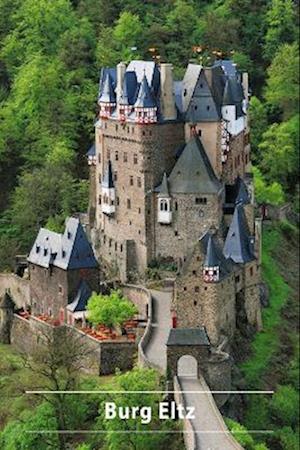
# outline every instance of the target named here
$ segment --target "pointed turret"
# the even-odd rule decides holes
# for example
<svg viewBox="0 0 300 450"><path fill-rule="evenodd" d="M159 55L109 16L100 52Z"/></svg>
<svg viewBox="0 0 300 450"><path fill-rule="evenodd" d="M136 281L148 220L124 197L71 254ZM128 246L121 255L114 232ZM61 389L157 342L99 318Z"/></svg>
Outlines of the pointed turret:
<svg viewBox="0 0 300 450"><path fill-rule="evenodd" d="M230 225L224 246L223 253L226 258L231 258L235 263L239 263L243 264L255 259L252 250L254 242L254 238L250 235L245 215L243 205L239 203L235 208L232 221Z"/></svg>
<svg viewBox="0 0 300 450"><path fill-rule="evenodd" d="M207 282L215 282L219 281L220 273L220 261L216 247L213 238L214 237L210 234L209 234L206 253L203 269L203 273L204 279Z"/></svg>
<svg viewBox="0 0 300 450"><path fill-rule="evenodd" d="M106 170L103 177L102 185L102 211L105 215L106 214L110 215L115 213L115 189L113 176L112 165L110 160L109 159Z"/></svg>
<svg viewBox="0 0 300 450"><path fill-rule="evenodd" d="M136 114L136 122L145 124L150 123L155 123L157 120L157 105L149 87L147 79L145 73L142 80L140 85L137 99L134 105Z"/></svg>
<svg viewBox="0 0 300 450"><path fill-rule="evenodd" d="M100 108L100 117L103 118L108 118L111 114L116 105L116 96L114 91L113 84L110 74L107 72L100 95L99 96L98 101Z"/></svg>
<svg viewBox="0 0 300 450"><path fill-rule="evenodd" d="M170 224L172 220L171 201L168 185L168 181L166 173L164 173L163 178L158 196L158 222L164 224Z"/></svg>

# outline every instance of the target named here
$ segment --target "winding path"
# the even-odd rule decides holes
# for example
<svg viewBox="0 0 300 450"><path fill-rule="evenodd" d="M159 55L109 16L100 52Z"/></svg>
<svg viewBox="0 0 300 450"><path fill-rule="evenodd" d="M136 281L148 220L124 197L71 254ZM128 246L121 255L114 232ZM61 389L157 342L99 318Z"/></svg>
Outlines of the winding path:
<svg viewBox="0 0 300 450"><path fill-rule="evenodd" d="M203 378L199 378L185 377L178 377L179 383L183 392L183 400L186 406L190 406L195 408L195 419L191 420L192 427L195 433L195 446L187 448L190 450L242 450L244 449L237 443L229 432L211 394L208 386ZM171 310L172 292L166 291L157 291L151 290L153 311L152 315L151 334L148 343L144 349L145 355L152 366L165 374L167 365L166 350L166 344L171 326ZM206 393L196 394L190 391L201 391Z"/></svg>

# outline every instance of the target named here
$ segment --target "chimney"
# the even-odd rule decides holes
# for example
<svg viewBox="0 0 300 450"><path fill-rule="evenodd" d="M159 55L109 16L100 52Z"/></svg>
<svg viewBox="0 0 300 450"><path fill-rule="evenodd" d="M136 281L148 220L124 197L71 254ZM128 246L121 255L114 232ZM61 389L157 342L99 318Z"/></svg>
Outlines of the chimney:
<svg viewBox="0 0 300 450"><path fill-rule="evenodd" d="M247 72L243 72L242 75L242 84L245 98L248 103L249 91L249 85L248 74Z"/></svg>
<svg viewBox="0 0 300 450"><path fill-rule="evenodd" d="M122 93L123 89L124 76L126 71L126 64L123 62L119 62L121 63L117 64L117 83L116 90L117 104L119 101L119 99Z"/></svg>
<svg viewBox="0 0 300 450"><path fill-rule="evenodd" d="M177 117L177 113L175 103L175 99L173 81L173 73L172 75L173 68L172 64L162 63L160 66L161 95L161 112L164 120L175 120Z"/></svg>

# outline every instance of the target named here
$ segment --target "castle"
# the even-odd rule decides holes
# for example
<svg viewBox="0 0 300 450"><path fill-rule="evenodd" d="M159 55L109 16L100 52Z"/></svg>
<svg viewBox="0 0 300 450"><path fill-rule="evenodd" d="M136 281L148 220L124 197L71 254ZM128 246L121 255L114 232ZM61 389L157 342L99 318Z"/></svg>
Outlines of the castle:
<svg viewBox="0 0 300 450"><path fill-rule="evenodd" d="M254 195L250 167L249 129L247 116L248 98L248 77L246 73L240 73L232 61L219 60L211 67L206 68L196 64L189 64L182 81L173 81L172 65L143 61L131 61L127 66L120 62L116 68L105 68L101 71L98 96L99 116L95 125L95 143L88 153L91 185L89 214L92 238L95 251L103 266L113 268L123 282L137 272L141 278L147 268L154 261L170 261L178 267L172 306L173 325L179 328L205 327L212 345L218 345L224 338L231 339L240 320L257 328L261 326L259 290L261 255L261 223L254 215Z"/></svg>

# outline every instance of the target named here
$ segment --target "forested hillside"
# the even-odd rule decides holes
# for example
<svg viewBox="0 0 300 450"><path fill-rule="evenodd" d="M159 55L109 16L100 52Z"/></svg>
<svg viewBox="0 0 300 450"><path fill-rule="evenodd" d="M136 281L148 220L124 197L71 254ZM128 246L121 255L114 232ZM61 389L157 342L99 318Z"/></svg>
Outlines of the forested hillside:
<svg viewBox="0 0 300 450"><path fill-rule="evenodd" d="M93 139L93 124L97 109L97 85L100 68L133 58L142 58L173 62L177 78L181 77L188 62L193 61L209 65L215 58L226 57L234 58L240 69L249 71L253 96L251 101L252 145L259 199L276 203L295 199L298 193L297 168L299 130L298 125L298 92L297 3L290 0L226 0L222 1L170 0L148 0L143 2L134 0L0 0L0 252L0 269L10 268L15 252L27 252L37 229L44 224L53 229L60 229L65 217L74 211L86 211L88 186L85 153Z"/></svg>

